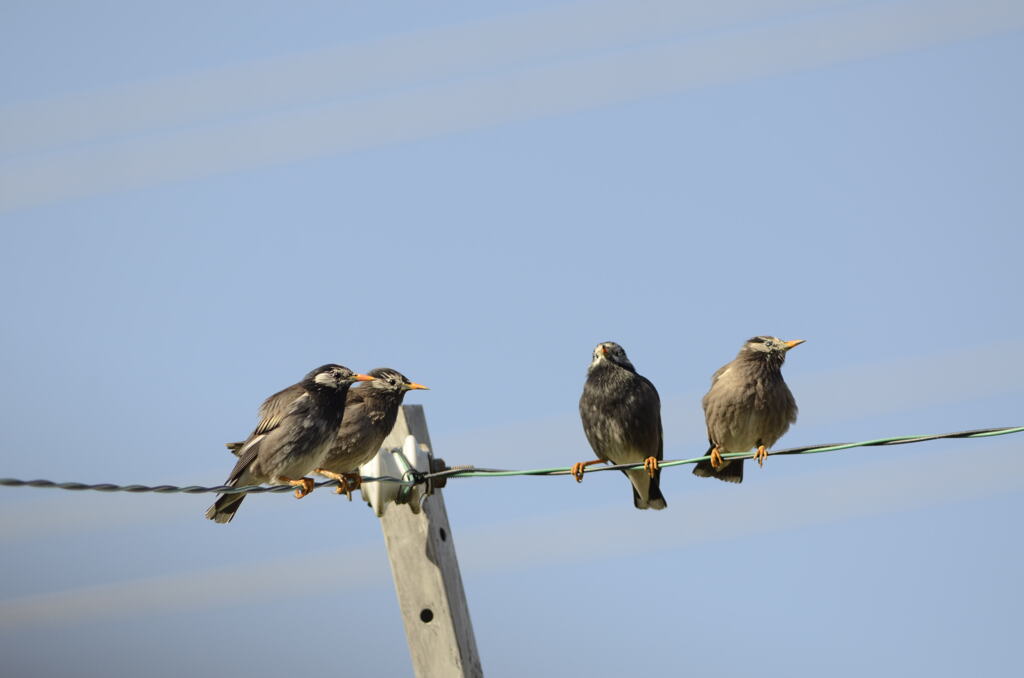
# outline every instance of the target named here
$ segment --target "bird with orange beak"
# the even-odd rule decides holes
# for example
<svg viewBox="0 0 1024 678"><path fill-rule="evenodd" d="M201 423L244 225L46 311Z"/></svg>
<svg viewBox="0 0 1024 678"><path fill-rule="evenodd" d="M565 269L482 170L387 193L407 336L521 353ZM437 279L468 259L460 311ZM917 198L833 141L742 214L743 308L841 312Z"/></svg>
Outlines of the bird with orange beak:
<svg viewBox="0 0 1024 678"><path fill-rule="evenodd" d="M798 410L794 397L782 377L781 368L789 351L805 340L785 341L775 337L757 335L745 343L734 360L717 370L712 377L712 386L702 400L710 446L710 459L698 462L693 470L694 475L738 483L743 480L743 459L723 459L722 454L745 452L756 446L755 457L761 467L768 455L767 450L796 422Z"/></svg>
<svg viewBox="0 0 1024 678"><path fill-rule="evenodd" d="M412 382L399 371L389 368L377 368L367 372L373 381L348 391L345 406L345 415L326 456L314 472L340 482L336 493L345 493L351 500L351 492L360 486L361 479L357 469L374 457L395 424L398 412L406 394L412 390L429 390L426 386ZM282 391L268 399L260 413L272 419L288 408L293 399L301 395L302 391L297 385ZM226 446L237 454L243 443L230 443Z"/></svg>
<svg viewBox="0 0 1024 678"><path fill-rule="evenodd" d="M360 486L361 478L358 472L359 467L371 460L377 453L396 422L398 411L407 393L412 390L429 390L426 386L412 382L398 371L388 368L377 368L367 373L376 379L358 388L351 389L348 394L345 417L337 437L325 460L315 472L319 474L339 481L338 493L345 493L351 501L351 492Z"/></svg>
<svg viewBox="0 0 1024 678"><path fill-rule="evenodd" d="M238 459L225 484L234 487L254 485L265 483L294 485L296 498L303 498L315 488L313 479L305 476L323 463L342 424L349 387L357 381L374 381L374 377L357 373L339 364L326 364L308 373L302 381L269 397L260 408L260 420L255 430L238 448ZM205 514L207 518L218 523L230 523L245 497L245 493L221 494Z"/></svg>

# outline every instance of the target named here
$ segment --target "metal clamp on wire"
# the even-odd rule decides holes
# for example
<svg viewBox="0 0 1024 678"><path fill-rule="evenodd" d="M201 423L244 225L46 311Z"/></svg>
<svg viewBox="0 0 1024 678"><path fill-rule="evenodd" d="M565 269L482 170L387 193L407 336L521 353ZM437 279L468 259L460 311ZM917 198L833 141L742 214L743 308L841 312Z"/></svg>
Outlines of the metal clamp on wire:
<svg viewBox="0 0 1024 678"><path fill-rule="evenodd" d="M431 466L431 460L428 452L418 444L414 436L409 435L405 438L402 448L382 448L372 460L360 468L360 472L363 476L402 478L402 482L386 481L362 484L363 498L369 503L379 517L383 515L388 503L407 504L412 512L419 514L424 496L433 491L428 486L424 475Z"/></svg>

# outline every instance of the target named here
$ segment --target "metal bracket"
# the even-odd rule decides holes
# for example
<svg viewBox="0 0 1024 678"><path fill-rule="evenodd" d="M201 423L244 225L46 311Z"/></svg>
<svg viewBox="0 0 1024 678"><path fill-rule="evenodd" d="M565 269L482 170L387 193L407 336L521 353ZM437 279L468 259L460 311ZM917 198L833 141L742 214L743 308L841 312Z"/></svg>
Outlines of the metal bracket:
<svg viewBox="0 0 1024 678"><path fill-rule="evenodd" d="M407 435L401 448L393 447L383 447L373 459L358 469L361 475L371 477L385 477L400 478L401 482L391 481L380 481L364 483L361 488L364 500L372 507L378 517L382 516L389 503L406 504L414 514L419 514L424 496L432 493L433 488L423 481L423 474L430 472L432 461L427 446L419 444L414 436Z"/></svg>

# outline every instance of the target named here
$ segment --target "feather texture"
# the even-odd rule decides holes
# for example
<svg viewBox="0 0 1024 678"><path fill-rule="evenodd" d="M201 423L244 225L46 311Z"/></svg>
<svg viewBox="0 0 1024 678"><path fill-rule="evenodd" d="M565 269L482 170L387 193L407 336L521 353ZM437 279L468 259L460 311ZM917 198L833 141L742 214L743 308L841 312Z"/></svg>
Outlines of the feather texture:
<svg viewBox="0 0 1024 678"><path fill-rule="evenodd" d="M260 418L256 428L246 441L238 447L239 457L225 484L234 487L266 483L278 484L305 477L323 461L342 423L347 393L355 378L351 370L338 365L325 365L307 374L304 380L269 397L260 408ZM220 496L206 512L206 517L219 523L230 523L245 497L245 493Z"/></svg>
<svg viewBox="0 0 1024 678"><path fill-rule="evenodd" d="M798 410L796 402L781 373L781 369L788 348L786 343L773 337L755 337L747 342L734 360L718 369L712 377L712 385L702 401L711 449L717 448L720 453L741 453L761 445L770 449L797 419ZM695 475L740 483L743 477L743 460L726 460L717 470L707 461L698 462L693 471Z"/></svg>
<svg viewBox="0 0 1024 678"><path fill-rule="evenodd" d="M579 403L579 409L585 435L596 456L600 459L617 464L641 463L650 456L658 460L663 459L663 441L659 396L655 387L648 379L636 373L621 347L611 342L598 345ZM661 509L667 507L659 486L660 468L652 479L644 468L625 472L634 487L634 506L640 509Z"/></svg>

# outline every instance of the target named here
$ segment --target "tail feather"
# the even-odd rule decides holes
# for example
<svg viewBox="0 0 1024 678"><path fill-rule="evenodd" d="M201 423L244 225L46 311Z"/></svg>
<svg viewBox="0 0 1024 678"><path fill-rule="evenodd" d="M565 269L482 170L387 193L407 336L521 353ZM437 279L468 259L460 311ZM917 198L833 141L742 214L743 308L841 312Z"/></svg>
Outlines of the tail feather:
<svg viewBox="0 0 1024 678"><path fill-rule="evenodd" d="M652 479L644 468L623 472L630 479L633 491L634 506L638 509L644 510L648 509L661 510L667 507L667 503L661 492L659 483L661 470L657 470Z"/></svg>
<svg viewBox="0 0 1024 678"><path fill-rule="evenodd" d="M239 508L246 495L242 494L228 494L220 495L212 506L208 508L205 514L206 518L222 524L230 522Z"/></svg>
<svg viewBox="0 0 1024 678"><path fill-rule="evenodd" d="M741 483L743 479L743 459L733 459L731 460L723 460L724 464L717 471L713 468L709 460L702 460L695 465L692 473L700 477L712 477L726 482Z"/></svg>

